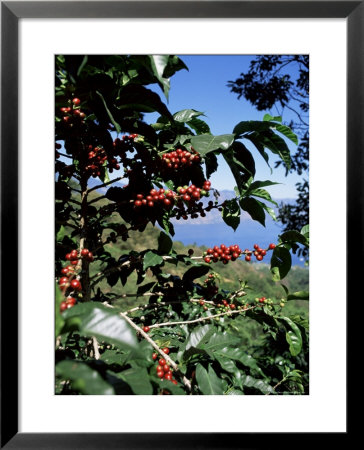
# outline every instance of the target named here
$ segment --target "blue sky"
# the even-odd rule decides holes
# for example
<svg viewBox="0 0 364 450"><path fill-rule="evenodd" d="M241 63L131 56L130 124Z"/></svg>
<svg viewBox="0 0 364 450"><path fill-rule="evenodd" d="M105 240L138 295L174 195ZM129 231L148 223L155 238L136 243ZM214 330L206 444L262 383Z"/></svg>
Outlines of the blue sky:
<svg viewBox="0 0 364 450"><path fill-rule="evenodd" d="M178 55L185 63L189 69L177 72L171 79L171 86L168 105L169 110L173 113L183 109L193 109L204 112L206 117L202 118L208 123L213 134L222 134L231 133L237 123L244 120L261 120L266 112L259 112L248 102L242 97L239 101L236 94L231 93L227 85L228 80L235 80L243 72L249 70L249 63L255 57L250 55ZM267 188L275 199L285 198L294 198L298 196L294 185L303 178L295 174L290 174L286 177L284 168L274 169L272 175L269 168L258 152L254 150L253 155L256 161L257 172L256 180L264 180L269 179L282 184ZM234 180L224 160L220 158L218 172L211 177L212 185L219 190L226 189L232 190L235 185ZM164 95L158 86L149 86L161 96L162 100L166 102ZM293 117L288 109L284 114L283 120L288 121ZM157 115L145 114L146 121L155 120ZM273 154L270 158L272 168L277 158ZM291 151L295 152L295 145L287 141ZM278 111L266 111L276 115Z"/></svg>

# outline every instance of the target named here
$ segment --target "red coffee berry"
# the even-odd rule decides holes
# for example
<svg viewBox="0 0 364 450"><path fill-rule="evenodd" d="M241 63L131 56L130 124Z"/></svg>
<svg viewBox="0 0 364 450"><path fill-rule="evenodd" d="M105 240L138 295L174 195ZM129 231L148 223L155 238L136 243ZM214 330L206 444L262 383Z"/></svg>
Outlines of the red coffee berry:
<svg viewBox="0 0 364 450"><path fill-rule="evenodd" d="M249 262L250 260L251 262L251 256L247 255L245 256L245 260Z"/></svg>
<svg viewBox="0 0 364 450"><path fill-rule="evenodd" d="M66 303L68 304L75 305L76 303L76 299L73 297L69 297L66 299Z"/></svg>
<svg viewBox="0 0 364 450"><path fill-rule="evenodd" d="M165 359L161 358L159 361L159 365L162 366L164 366L166 363Z"/></svg>
<svg viewBox="0 0 364 450"><path fill-rule="evenodd" d="M274 243L270 243L272 244L269 244L269 249L273 250L274 248L275 250L276 245Z"/></svg>
<svg viewBox="0 0 364 450"><path fill-rule="evenodd" d="M165 375L163 371L159 371L158 373L157 371L157 376L162 379L162 377L163 379Z"/></svg>
<svg viewBox="0 0 364 450"><path fill-rule="evenodd" d="M79 98L74 98L72 101L75 106L78 106L81 102Z"/></svg>
<svg viewBox="0 0 364 450"><path fill-rule="evenodd" d="M157 353L153 353L152 355L152 359L155 360L156 360L158 356Z"/></svg>
<svg viewBox="0 0 364 450"><path fill-rule="evenodd" d="M80 291L82 290L82 287L80 281L76 279L73 279L70 284L71 288L75 290Z"/></svg>
<svg viewBox="0 0 364 450"><path fill-rule="evenodd" d="M164 353L169 354L169 352L170 352L168 348L164 348L162 349Z"/></svg>
<svg viewBox="0 0 364 450"><path fill-rule="evenodd" d="M60 311L62 312L67 309L67 303L64 301L62 301L60 305Z"/></svg>
<svg viewBox="0 0 364 450"><path fill-rule="evenodd" d="M89 252L89 250L85 248L83 250L82 248L81 255L82 256L88 256Z"/></svg>
<svg viewBox="0 0 364 450"><path fill-rule="evenodd" d="M150 327L148 326L144 326L143 329L144 332L147 333L150 331Z"/></svg>

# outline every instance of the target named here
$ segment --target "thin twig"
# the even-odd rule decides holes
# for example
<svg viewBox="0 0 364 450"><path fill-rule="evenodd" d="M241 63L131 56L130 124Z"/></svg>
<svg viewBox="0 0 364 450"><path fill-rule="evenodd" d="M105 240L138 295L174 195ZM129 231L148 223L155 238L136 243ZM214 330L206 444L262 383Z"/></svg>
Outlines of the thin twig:
<svg viewBox="0 0 364 450"><path fill-rule="evenodd" d="M230 310L226 312L221 313L192 320L188 321L172 322L167 322L158 324L150 325L149 326L150 329L155 328L157 328L165 326L169 326L187 324L199 323L200 322L208 321L215 318L227 315L230 315L239 314L249 310L254 309L257 307L255 306L251 306L253 307L234 310Z"/></svg>
<svg viewBox="0 0 364 450"><path fill-rule="evenodd" d="M150 337L147 333L146 333L138 326L124 313L119 313L144 339L151 344L154 349L160 354L173 369L177 373L181 376L183 382L189 391L191 391L191 384L190 382L179 369L177 364L165 353L163 351ZM104 304L105 306L113 308L113 307L105 302Z"/></svg>
<svg viewBox="0 0 364 450"><path fill-rule="evenodd" d="M95 338L97 337L92 337L93 347L94 353L94 357L97 361L100 357L99 348L97 339Z"/></svg>
<svg viewBox="0 0 364 450"><path fill-rule="evenodd" d="M179 301L173 301L169 302L164 302L152 303L143 305L136 307L124 312L125 314L129 314L138 310L142 310L146 309L153 308L160 306L166 306L174 304L180 304L183 302ZM163 293L145 293L147 294L143 294L140 296L145 296L164 295ZM198 303L202 300L200 299L191 299L187 301L184 302ZM216 306L216 305L213 301L209 301L203 300L204 303L209 304ZM135 295L128 295L131 296L137 296Z"/></svg>

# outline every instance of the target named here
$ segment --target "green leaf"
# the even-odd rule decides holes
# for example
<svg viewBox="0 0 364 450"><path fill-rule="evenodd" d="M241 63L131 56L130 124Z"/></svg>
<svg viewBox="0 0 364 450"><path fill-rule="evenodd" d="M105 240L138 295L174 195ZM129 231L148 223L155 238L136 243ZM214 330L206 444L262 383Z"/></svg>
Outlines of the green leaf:
<svg viewBox="0 0 364 450"><path fill-rule="evenodd" d="M297 136L288 126L282 125L275 125L275 130L276 130L282 134L290 140L297 145L298 145L298 140Z"/></svg>
<svg viewBox="0 0 364 450"><path fill-rule="evenodd" d="M273 276L273 281L278 281L282 279L286 276L289 271L291 267L292 261L290 251L283 247L276 247L273 252L271 260L271 267L270 269Z"/></svg>
<svg viewBox="0 0 364 450"><path fill-rule="evenodd" d="M218 361L220 365L225 371L233 374L237 372L238 370L234 361L226 358L220 357L216 355L213 355L217 362Z"/></svg>
<svg viewBox="0 0 364 450"><path fill-rule="evenodd" d="M66 380L70 380L72 389L86 395L114 395L115 393L114 389L103 379L97 371L90 368L87 364L75 361L65 360L60 362L56 366L56 374Z"/></svg>
<svg viewBox="0 0 364 450"><path fill-rule="evenodd" d="M247 192L250 193L250 192L260 188L275 185L280 184L280 183L269 181L271 180L266 180L264 181L255 181L252 183L251 183Z"/></svg>
<svg viewBox="0 0 364 450"><path fill-rule="evenodd" d="M198 347L208 351L211 351L217 349L236 345L241 339L225 331L223 332L215 332L208 341L206 344L202 340L198 345Z"/></svg>
<svg viewBox="0 0 364 450"><path fill-rule="evenodd" d="M299 328L292 320L287 317L283 317L279 319L279 320L285 324L289 329L286 334L286 338L287 342L289 345L289 350L292 355L292 356L296 356L301 352L302 346L302 336Z"/></svg>
<svg viewBox="0 0 364 450"><path fill-rule="evenodd" d="M206 155L205 160L206 173L206 177L208 180L215 171L216 173L216 171L218 167L218 163L216 155L214 153L210 153Z"/></svg>
<svg viewBox="0 0 364 450"><path fill-rule="evenodd" d="M184 123L189 122L194 118L199 116L204 115L203 113L192 109L186 109L178 112L173 115L174 121Z"/></svg>
<svg viewBox="0 0 364 450"><path fill-rule="evenodd" d="M152 267L163 264L164 261L162 257L156 253L152 251L149 251L145 253L143 261L143 270L145 270L150 267Z"/></svg>
<svg viewBox="0 0 364 450"><path fill-rule="evenodd" d="M307 291L298 291L293 293L292 293L287 296L287 300L309 300L309 292Z"/></svg>
<svg viewBox="0 0 364 450"><path fill-rule="evenodd" d="M62 242L65 237L69 238L69 233L63 225L61 225L56 235L56 242ZM72 240L75 242L73 238Z"/></svg>
<svg viewBox="0 0 364 450"><path fill-rule="evenodd" d="M228 151L223 152L223 156L225 160L229 166L232 173L236 181L238 190L239 190L239 195L243 194L246 188L246 185L251 178L255 176L255 164L254 159L252 155L245 145L240 142L234 141L231 147Z"/></svg>
<svg viewBox="0 0 364 450"><path fill-rule="evenodd" d="M84 336L94 336L99 339L112 343L123 349L131 349L138 352L138 341L136 337L135 332L125 320L115 310L93 302L88 302L75 305L74 307L66 310L63 314L64 320L76 319L78 331Z"/></svg>
<svg viewBox="0 0 364 450"><path fill-rule="evenodd" d="M163 229L164 231L172 236L174 236L175 233L173 225L170 221L169 218L169 214L170 214L167 210L163 213L162 217L160 217L157 219L158 223Z"/></svg>
<svg viewBox="0 0 364 450"><path fill-rule="evenodd" d="M244 395L243 391L240 390L235 388L235 389L230 390L225 394L228 395Z"/></svg>
<svg viewBox="0 0 364 450"><path fill-rule="evenodd" d="M83 69L87 63L88 59L88 57L89 56L85 55L78 69L77 73L77 77L79 77L83 70Z"/></svg>
<svg viewBox="0 0 364 450"><path fill-rule="evenodd" d="M109 365L115 365L124 366L128 360L130 352L124 353L119 353L115 350L106 350L101 354L100 359Z"/></svg>
<svg viewBox="0 0 364 450"><path fill-rule="evenodd" d="M283 242L291 242L296 243L296 242L300 243L304 245L307 245L307 240L305 236L297 231L293 230L285 232L281 235L280 236L280 240Z"/></svg>
<svg viewBox="0 0 364 450"><path fill-rule="evenodd" d="M56 282L55 289L55 295L56 293L55 300L55 337L57 338L60 334L65 322L60 311L60 305L63 300L64 302L64 297L57 283Z"/></svg>
<svg viewBox="0 0 364 450"><path fill-rule="evenodd" d="M210 268L210 265L206 264L199 264L193 266L187 270L183 276L184 281L188 280L192 281L197 278L199 278L205 275L209 272Z"/></svg>
<svg viewBox="0 0 364 450"><path fill-rule="evenodd" d="M244 386L257 389L258 390L264 394L274 394L276 393L273 388L273 387L269 385L269 384L262 380L253 378L249 375L242 375L242 382Z"/></svg>
<svg viewBox="0 0 364 450"><path fill-rule="evenodd" d="M264 227L265 225L265 214L263 206L262 208L262 203L259 202L253 198L249 197L245 197L240 200L240 205L243 210L249 213L253 220L255 220L262 224Z"/></svg>
<svg viewBox="0 0 364 450"><path fill-rule="evenodd" d="M199 363L196 368L196 379L198 386L201 391L203 395L222 395L224 390L223 389L222 380L218 378L215 372L209 364L208 371Z"/></svg>
<svg viewBox="0 0 364 450"><path fill-rule="evenodd" d="M129 109L141 112L153 112L158 111L161 115L173 120L172 116L165 104L161 100L158 94L148 89L141 85L135 84L129 84L124 86L121 92L118 101L118 110Z"/></svg>
<svg viewBox="0 0 364 450"><path fill-rule="evenodd" d="M263 118L263 121L269 121L282 122L282 117L280 116L272 116L269 114L265 114Z"/></svg>
<svg viewBox="0 0 364 450"><path fill-rule="evenodd" d="M170 85L170 80L164 77L163 75L169 61L169 55L149 55L150 60L152 69L154 74L158 80L163 89L165 95L168 100Z"/></svg>
<svg viewBox="0 0 364 450"><path fill-rule="evenodd" d="M205 326L200 326L195 328L190 334L186 342L185 346L186 350L187 350L192 347L198 348L201 343L202 342L208 340L210 336L214 333L214 327L210 325L203 325Z"/></svg>
<svg viewBox="0 0 364 450"><path fill-rule="evenodd" d="M259 202L265 211L271 216L274 221L277 221L277 217L276 217L274 209L273 209L269 207L265 204L261 202Z"/></svg>
<svg viewBox="0 0 364 450"><path fill-rule="evenodd" d="M131 368L118 374L118 376L128 384L131 388L134 394L139 395L149 395L153 394L153 388L151 382L150 384L149 375L146 368L139 367L137 368Z"/></svg>
<svg viewBox="0 0 364 450"><path fill-rule="evenodd" d="M212 151L220 149L223 150L227 150L231 146L234 141L234 135L230 134L215 136L208 134L202 134L204 135L199 135L191 138L191 143L195 150L203 156Z"/></svg>
<svg viewBox="0 0 364 450"><path fill-rule="evenodd" d="M286 143L282 138L270 131L265 133L264 135L258 135L264 147L269 149L273 153L278 155L286 165L289 170L291 166L291 162L290 151Z"/></svg>
<svg viewBox="0 0 364 450"><path fill-rule="evenodd" d="M308 238L309 236L309 225L305 225L304 228L303 226L300 232L301 234Z"/></svg>
<svg viewBox="0 0 364 450"><path fill-rule="evenodd" d="M197 134L207 134L211 133L210 129L207 123L204 121L200 119L196 118L193 118L186 124L195 131L196 131Z"/></svg>
<svg viewBox="0 0 364 450"><path fill-rule="evenodd" d="M215 349L212 355L225 358L241 362L245 366L255 370L259 373L264 376L263 372L258 365L256 360L250 355L245 352L245 351L238 347L233 348L229 347L227 347L220 349Z"/></svg>
<svg viewBox="0 0 364 450"><path fill-rule="evenodd" d="M278 206L278 203L273 200L270 195L266 190L262 189L255 189L254 191L250 192L250 195L253 196L265 199L266 200L277 206Z"/></svg>
<svg viewBox="0 0 364 450"><path fill-rule="evenodd" d="M173 244L172 240L167 234L162 231L161 231L158 238L158 253L167 255L171 252Z"/></svg>
<svg viewBox="0 0 364 450"><path fill-rule="evenodd" d="M227 200L223 203L222 212L222 217L224 221L228 226L232 227L234 231L237 229L240 223L240 208L237 200L235 199L231 199L233 200Z"/></svg>
<svg viewBox="0 0 364 450"><path fill-rule="evenodd" d="M107 113L109 117L117 132L118 133L122 132L121 131L121 127L120 126L115 120L109 109L103 96L99 91L96 91L96 93L101 99L103 103Z"/></svg>
<svg viewBox="0 0 364 450"><path fill-rule="evenodd" d="M243 135L246 133L256 132L260 132L265 131L270 129L270 125L269 122L259 121L243 121L239 123L234 127L233 132L238 137Z"/></svg>

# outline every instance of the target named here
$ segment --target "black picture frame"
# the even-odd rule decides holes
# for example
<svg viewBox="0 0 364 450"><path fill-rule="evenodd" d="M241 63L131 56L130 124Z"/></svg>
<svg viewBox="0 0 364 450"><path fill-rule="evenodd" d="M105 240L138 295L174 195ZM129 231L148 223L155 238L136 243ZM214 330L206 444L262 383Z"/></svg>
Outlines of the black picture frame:
<svg viewBox="0 0 364 450"><path fill-rule="evenodd" d="M165 448L182 449L259 448L263 445L273 448L274 442L279 442L280 447L293 444L297 448L309 444L313 438L316 444L327 443L327 435L323 433L304 433L298 438L290 433L163 433L162 443L160 433L18 433L18 356L17 352L18 332L18 306L17 301L18 275L18 143L18 23L20 18L114 18L118 17L169 18L347 18L347 72L348 76L347 97L347 284L347 299L362 291L359 284L361 277L356 276L358 267L363 274L363 247L364 191L363 187L364 109L364 1L143 1L96 1L90 2L74 1L6 2L1 2L1 311L1 448L12 449L114 449ZM347 411L347 433L337 433L334 438L339 445L353 435ZM352 350L348 344L348 362ZM11 301L6 300L11 291Z"/></svg>

